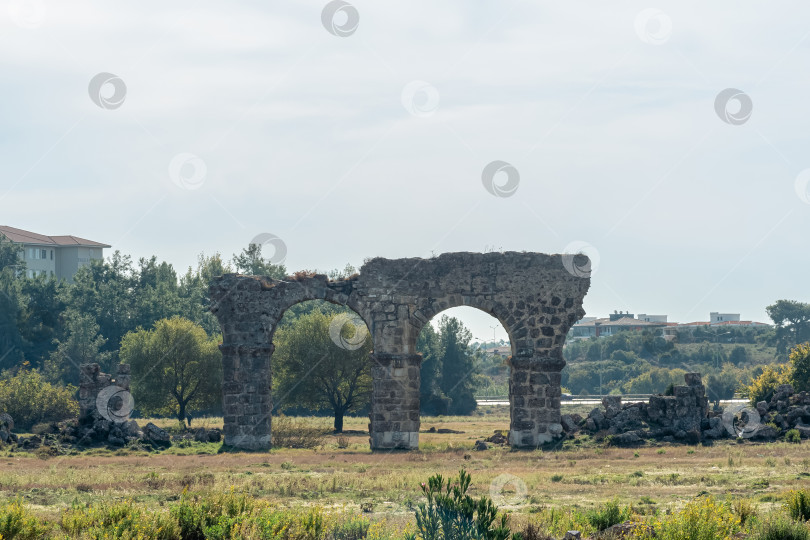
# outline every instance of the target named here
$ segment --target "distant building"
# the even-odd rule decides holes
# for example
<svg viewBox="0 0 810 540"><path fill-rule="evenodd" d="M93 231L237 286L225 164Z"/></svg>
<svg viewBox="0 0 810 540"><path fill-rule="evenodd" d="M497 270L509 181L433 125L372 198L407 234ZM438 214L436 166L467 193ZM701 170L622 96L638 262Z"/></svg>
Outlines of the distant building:
<svg viewBox="0 0 810 540"><path fill-rule="evenodd" d="M636 317L640 320L648 322L663 323L667 323L668 315L658 315L640 314Z"/></svg>
<svg viewBox="0 0 810 540"><path fill-rule="evenodd" d="M505 345L503 346L497 346L490 349L486 349L485 352L488 355L492 357L508 358L512 354L511 349L511 345Z"/></svg>
<svg viewBox="0 0 810 540"><path fill-rule="evenodd" d="M726 313L710 312L710 316L709 320L710 324L715 324L724 322L733 321L740 322L740 313Z"/></svg>
<svg viewBox="0 0 810 540"><path fill-rule="evenodd" d="M572 327L572 337L577 338L602 337L613 335L620 331L639 331L647 329L661 328L666 326L666 323L644 321L634 318L632 314L617 313L613 314L606 318L598 318L585 322L580 321Z"/></svg>
<svg viewBox="0 0 810 540"><path fill-rule="evenodd" d="M103 260L103 249L112 247L105 244L69 235L59 236L47 236L7 226L0 226L0 235L20 247L20 259L25 261L27 277L36 277L42 275L72 282L73 277L80 268L89 265L92 260Z"/></svg>

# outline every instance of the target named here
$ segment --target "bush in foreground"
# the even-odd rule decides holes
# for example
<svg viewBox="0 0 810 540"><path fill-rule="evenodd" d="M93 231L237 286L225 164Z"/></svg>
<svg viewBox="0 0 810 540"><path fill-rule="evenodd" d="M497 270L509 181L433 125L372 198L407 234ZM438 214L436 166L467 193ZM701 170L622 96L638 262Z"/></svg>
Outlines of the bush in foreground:
<svg viewBox="0 0 810 540"><path fill-rule="evenodd" d="M810 529L805 525L782 516L773 516L766 521L762 522L755 532L751 537L752 540L810 540Z"/></svg>
<svg viewBox="0 0 810 540"><path fill-rule="evenodd" d="M638 538L662 540L731 540L742 529L740 521L729 504L719 503L712 497L706 497L688 502L683 509L670 515L665 515L652 520L649 526L645 525L639 526L636 532Z"/></svg>

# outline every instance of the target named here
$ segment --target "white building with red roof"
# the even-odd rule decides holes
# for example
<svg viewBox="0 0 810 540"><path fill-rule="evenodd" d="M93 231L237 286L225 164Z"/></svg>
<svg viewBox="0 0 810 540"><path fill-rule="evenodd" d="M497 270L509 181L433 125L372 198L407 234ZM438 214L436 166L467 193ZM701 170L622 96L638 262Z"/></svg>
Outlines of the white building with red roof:
<svg viewBox="0 0 810 540"><path fill-rule="evenodd" d="M103 249L112 247L110 245L70 235L48 236L7 226L0 226L0 236L20 247L20 257L25 263L27 277L36 277L42 275L71 282L79 268L89 265L92 260L103 260Z"/></svg>

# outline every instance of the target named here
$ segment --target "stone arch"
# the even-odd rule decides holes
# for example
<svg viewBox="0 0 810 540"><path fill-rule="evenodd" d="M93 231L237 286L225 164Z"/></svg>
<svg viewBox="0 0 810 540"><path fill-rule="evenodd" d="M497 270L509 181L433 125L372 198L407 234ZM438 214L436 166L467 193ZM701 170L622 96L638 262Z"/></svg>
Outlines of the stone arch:
<svg viewBox="0 0 810 540"><path fill-rule="evenodd" d="M467 301L463 298L456 296L449 301L432 299L424 303L418 310L423 316L417 317L412 317L410 321L413 331L409 338L413 338L413 342L409 344L409 348L415 351L415 345L419 335L425 326L432 320L447 310L460 307L467 307L479 310L495 318L501 325L509 337L510 343L514 343L513 333L509 326L505 322L508 318L508 313L503 306L493 301L489 300L482 302L477 302ZM511 352L514 354L514 345Z"/></svg>
<svg viewBox="0 0 810 540"><path fill-rule="evenodd" d="M586 256L578 254L575 266L570 255L507 252L503 253L450 253L429 259L371 259L361 267L359 275L331 282L325 275L300 274L280 280L254 276L226 275L216 279L210 287L211 309L221 324L224 379L225 443L248 451L270 448L271 375L272 335L284 311L298 302L321 299L352 308L367 324L373 339L372 367L373 387L369 428L371 448L418 448L420 366L422 357L414 350L419 331L434 315L450 307L465 306L477 308L495 316L509 333L512 347L510 382L510 443L517 447L535 447L560 435L560 371L565 364L561 353L568 328L585 314L582 303L591 279L580 270L589 266Z"/></svg>

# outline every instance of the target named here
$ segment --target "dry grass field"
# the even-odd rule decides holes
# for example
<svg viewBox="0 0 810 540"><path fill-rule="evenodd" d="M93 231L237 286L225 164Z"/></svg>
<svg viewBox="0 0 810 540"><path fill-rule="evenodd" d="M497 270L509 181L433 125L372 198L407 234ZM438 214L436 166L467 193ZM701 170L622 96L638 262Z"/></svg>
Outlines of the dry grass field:
<svg viewBox="0 0 810 540"><path fill-rule="evenodd" d="M420 483L436 472L450 477L463 467L472 474L472 495L489 494L519 522L550 509L585 509L616 499L623 504L632 504L638 513L676 508L702 494L747 499L763 510L780 504L786 491L810 486L810 444L722 442L713 446L646 446L639 449L604 447L586 439L580 446L569 442L554 450L514 451L497 446L484 451L473 451L474 442L508 426L507 411L503 407L476 417L423 418L422 431L444 428L464 433L421 433L419 452L369 452L365 418L347 418L344 440L327 433L318 449L280 449L265 453L220 453L220 444L187 443L159 452L95 449L72 455L45 458L23 453L0 453L0 502L19 499L44 517L53 518L70 505L123 499L156 508L179 498L183 492L206 494L233 491L265 499L285 507L314 505L363 512L370 517L401 525L413 520L413 506L421 501ZM306 419L328 433L329 418ZM208 419L194 422L214 428L222 419ZM160 423L170 428L172 421L165 420Z"/></svg>

